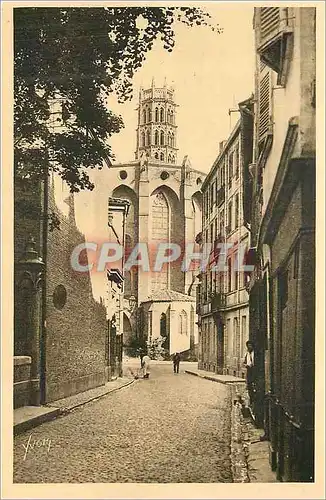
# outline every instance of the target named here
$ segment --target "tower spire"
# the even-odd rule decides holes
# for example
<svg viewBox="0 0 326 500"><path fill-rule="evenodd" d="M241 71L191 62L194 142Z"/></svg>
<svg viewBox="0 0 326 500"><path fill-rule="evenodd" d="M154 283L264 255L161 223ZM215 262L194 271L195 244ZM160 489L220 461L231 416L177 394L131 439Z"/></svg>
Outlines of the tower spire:
<svg viewBox="0 0 326 500"><path fill-rule="evenodd" d="M163 87L159 88L155 87L155 82L153 77L151 88L143 89L139 96L138 120L137 135L137 146L135 154L136 161L141 159L144 155L155 163L177 164L177 127L175 123L176 107L174 100L174 91L167 87L166 78Z"/></svg>

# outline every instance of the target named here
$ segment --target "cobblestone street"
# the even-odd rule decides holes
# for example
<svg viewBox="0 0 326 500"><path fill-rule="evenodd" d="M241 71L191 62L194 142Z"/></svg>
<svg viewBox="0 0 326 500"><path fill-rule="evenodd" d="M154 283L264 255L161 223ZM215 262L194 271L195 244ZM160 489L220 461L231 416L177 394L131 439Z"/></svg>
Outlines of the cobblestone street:
<svg viewBox="0 0 326 500"><path fill-rule="evenodd" d="M185 365L181 365L179 374L173 374L172 365L153 364L149 380L139 380L129 386L82 407L63 417L16 436L14 443L14 482L27 483L140 482L181 483L194 482L232 482L230 458L230 400L227 386L184 374ZM31 445L26 452L28 440Z"/></svg>

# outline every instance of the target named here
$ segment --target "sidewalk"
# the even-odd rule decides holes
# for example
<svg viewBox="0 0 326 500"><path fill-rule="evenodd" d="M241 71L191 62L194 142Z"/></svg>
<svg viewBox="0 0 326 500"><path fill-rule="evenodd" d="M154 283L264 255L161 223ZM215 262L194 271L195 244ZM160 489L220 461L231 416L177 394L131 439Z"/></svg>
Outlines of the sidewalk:
<svg viewBox="0 0 326 500"><path fill-rule="evenodd" d="M186 373L200 377L209 380L216 382L219 382L224 384L241 383L245 384L245 380L241 378L230 375L223 375L217 374L203 370L199 370L199 369L195 367L191 367L191 369L186 368L185 373Z"/></svg>
<svg viewBox="0 0 326 500"><path fill-rule="evenodd" d="M202 370L194 369L187 369L185 372L211 381L229 385L232 404L231 417L231 462L232 466L233 482L248 483L270 483L277 482L276 475L271 469L269 461L269 441L260 441L260 437L263 433L263 429L257 429L250 417L245 418L242 413L242 405L239 400L239 397L246 402L248 399L246 388L245 380L240 378L227 375L219 375Z"/></svg>
<svg viewBox="0 0 326 500"><path fill-rule="evenodd" d="M18 434L35 427L43 423L68 413L89 402L93 401L113 392L129 385L135 382L134 379L123 377L106 383L105 385L62 399L55 401L43 406L26 406L15 409L13 413L14 417L14 435Z"/></svg>

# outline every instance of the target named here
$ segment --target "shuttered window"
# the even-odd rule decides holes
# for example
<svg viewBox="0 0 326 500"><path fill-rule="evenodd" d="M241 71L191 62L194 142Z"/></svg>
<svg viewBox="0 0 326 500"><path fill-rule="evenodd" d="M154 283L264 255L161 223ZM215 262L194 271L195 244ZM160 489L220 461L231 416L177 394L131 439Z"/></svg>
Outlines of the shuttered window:
<svg viewBox="0 0 326 500"><path fill-rule="evenodd" d="M259 121L258 126L259 140L268 132L270 124L271 104L271 76L269 70L262 72L260 76L259 87Z"/></svg>
<svg viewBox="0 0 326 500"><path fill-rule="evenodd" d="M265 7L260 9L260 27L261 43L263 43L267 40L271 38L276 34L277 34L280 28L280 8L270 7Z"/></svg>

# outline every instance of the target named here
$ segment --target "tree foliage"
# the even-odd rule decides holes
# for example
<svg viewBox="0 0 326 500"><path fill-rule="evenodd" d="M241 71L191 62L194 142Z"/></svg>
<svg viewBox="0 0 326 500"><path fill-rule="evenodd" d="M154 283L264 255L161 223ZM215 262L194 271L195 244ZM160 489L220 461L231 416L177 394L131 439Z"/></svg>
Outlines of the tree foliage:
<svg viewBox="0 0 326 500"><path fill-rule="evenodd" d="M14 8L14 89L15 95L14 118L15 150L15 174L17 179L42 179L51 170L56 171L69 184L71 192L93 188L86 169L100 167L105 159L109 164L114 157L108 141L111 135L120 131L123 126L122 119L107 108L106 97L114 92L121 102L132 98L132 79L136 70L141 67L148 52L157 38L161 39L165 49L172 52L175 42L174 26L179 21L189 26L206 25L219 33L219 28L210 25L209 15L198 8L177 7L71 8L29 8ZM55 106L59 106L59 114L55 114Z"/></svg>

